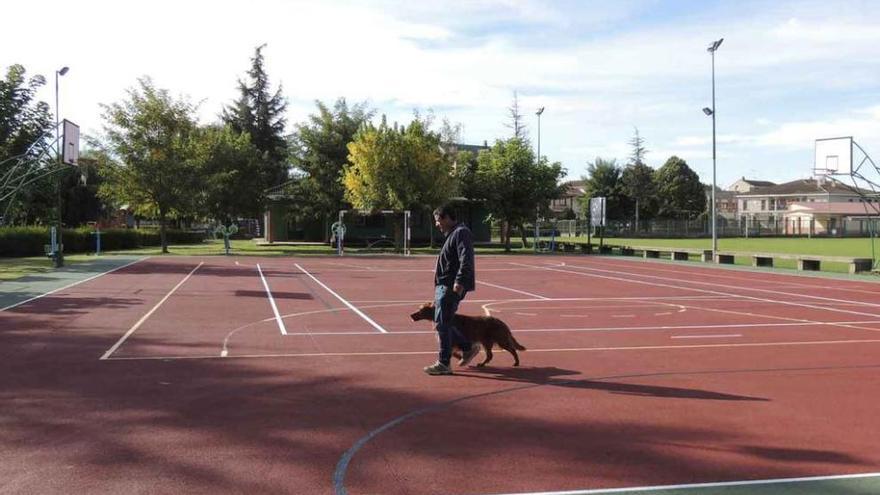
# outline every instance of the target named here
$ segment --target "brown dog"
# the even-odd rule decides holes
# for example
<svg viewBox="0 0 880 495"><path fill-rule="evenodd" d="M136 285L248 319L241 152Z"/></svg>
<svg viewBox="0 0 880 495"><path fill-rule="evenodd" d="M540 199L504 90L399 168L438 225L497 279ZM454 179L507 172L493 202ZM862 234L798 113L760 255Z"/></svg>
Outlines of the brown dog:
<svg viewBox="0 0 880 495"><path fill-rule="evenodd" d="M526 348L517 342L512 335L508 326L500 319L490 316L471 316L456 314L454 318L454 325L466 338L475 343L481 343L486 354L485 360L477 365L483 367L493 359L492 349L495 344L511 353L515 360L514 366L519 366L519 358L516 350L526 350ZM434 303L425 303L414 313L410 315L413 321L426 320L434 320Z"/></svg>

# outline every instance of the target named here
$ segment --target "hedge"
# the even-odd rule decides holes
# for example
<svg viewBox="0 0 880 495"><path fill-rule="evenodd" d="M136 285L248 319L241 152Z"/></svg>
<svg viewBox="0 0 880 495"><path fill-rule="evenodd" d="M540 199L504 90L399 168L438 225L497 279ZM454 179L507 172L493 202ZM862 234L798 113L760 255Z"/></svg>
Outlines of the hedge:
<svg viewBox="0 0 880 495"><path fill-rule="evenodd" d="M50 243L50 227L0 227L0 257L40 256L45 254L43 246ZM101 250L120 250L161 245L159 231L152 229L110 229L101 231ZM95 240L94 229L89 226L80 228L63 230L62 239L65 253L95 252ZM168 229L166 233L168 244L198 244L205 240L205 232L193 232Z"/></svg>

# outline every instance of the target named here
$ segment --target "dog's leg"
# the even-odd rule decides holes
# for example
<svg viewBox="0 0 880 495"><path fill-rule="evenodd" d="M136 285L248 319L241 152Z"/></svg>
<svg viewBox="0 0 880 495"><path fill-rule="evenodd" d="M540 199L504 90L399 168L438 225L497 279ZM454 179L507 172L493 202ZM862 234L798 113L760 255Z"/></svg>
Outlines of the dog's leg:
<svg viewBox="0 0 880 495"><path fill-rule="evenodd" d="M486 358L482 362L478 364L478 367L483 367L492 360L493 356L492 349L493 345L493 341L482 341L482 345L486 355Z"/></svg>
<svg viewBox="0 0 880 495"><path fill-rule="evenodd" d="M499 346L506 350L512 354L515 360L514 366L519 366L519 358L516 349L513 345L508 342L504 342L506 343L499 343Z"/></svg>

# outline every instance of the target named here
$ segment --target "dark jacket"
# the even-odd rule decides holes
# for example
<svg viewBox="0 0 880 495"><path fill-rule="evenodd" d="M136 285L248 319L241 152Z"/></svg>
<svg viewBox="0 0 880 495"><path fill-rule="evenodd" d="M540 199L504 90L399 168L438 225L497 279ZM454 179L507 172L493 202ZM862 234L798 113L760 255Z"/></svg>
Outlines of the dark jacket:
<svg viewBox="0 0 880 495"><path fill-rule="evenodd" d="M435 271L435 285L443 285L451 288L457 282L467 291L475 291L475 265L472 232L462 223L458 223L448 235L438 256Z"/></svg>

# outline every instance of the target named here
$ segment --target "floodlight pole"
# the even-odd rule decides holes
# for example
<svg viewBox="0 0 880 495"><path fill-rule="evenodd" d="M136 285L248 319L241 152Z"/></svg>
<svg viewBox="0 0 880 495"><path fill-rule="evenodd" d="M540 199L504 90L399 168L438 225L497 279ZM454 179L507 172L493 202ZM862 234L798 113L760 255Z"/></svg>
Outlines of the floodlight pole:
<svg viewBox="0 0 880 495"><path fill-rule="evenodd" d="M717 226L716 209L716 135L716 114L715 91L715 66L714 59L715 53L723 41L723 37L710 45L708 50L711 54L712 64L712 105L711 109L712 125L712 145L713 149L712 158L713 162L712 175L711 206L711 219L712 225L711 229L712 241L712 250L713 262L717 257L717 234L716 230Z"/></svg>
<svg viewBox="0 0 880 495"><path fill-rule="evenodd" d="M59 268L64 266L62 235L63 222L62 219L62 194L64 174L59 174L57 189L57 207L58 211L57 240L56 251L54 254L54 267ZM65 66L60 69L55 71L55 109L56 125L55 129L56 137L56 146L58 165L62 166L62 145L59 134L60 130L59 95L59 77L64 75L69 71L69 67Z"/></svg>
<svg viewBox="0 0 880 495"><path fill-rule="evenodd" d="M537 150L537 162L540 163L541 156L540 152L541 136L541 116L545 109L545 107L540 107L536 112L538 119L538 127ZM539 216L538 205L536 205L535 233L535 239L533 245L534 251L537 252L540 232L538 223L539 221Z"/></svg>

